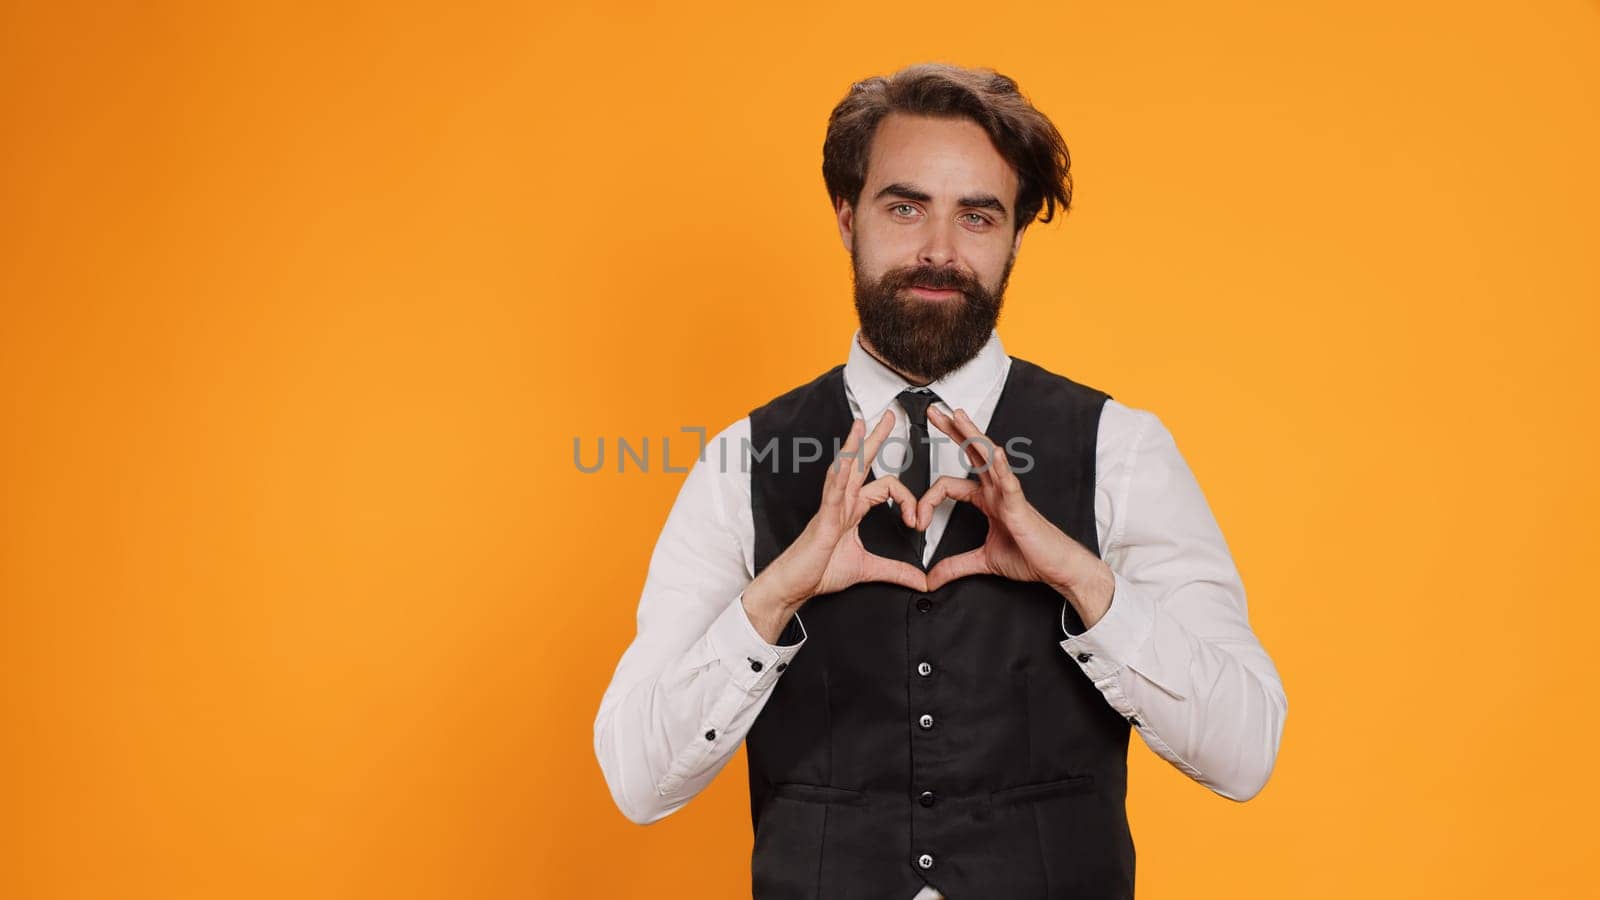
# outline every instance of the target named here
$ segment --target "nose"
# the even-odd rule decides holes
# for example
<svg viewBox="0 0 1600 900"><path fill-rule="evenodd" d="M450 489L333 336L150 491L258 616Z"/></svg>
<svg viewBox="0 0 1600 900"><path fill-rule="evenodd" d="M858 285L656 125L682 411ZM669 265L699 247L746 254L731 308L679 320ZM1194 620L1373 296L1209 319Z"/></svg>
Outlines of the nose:
<svg viewBox="0 0 1600 900"><path fill-rule="evenodd" d="M931 220L925 231L926 238L919 251L919 262L925 265L935 267L943 267L954 263L956 255L954 224L947 221Z"/></svg>

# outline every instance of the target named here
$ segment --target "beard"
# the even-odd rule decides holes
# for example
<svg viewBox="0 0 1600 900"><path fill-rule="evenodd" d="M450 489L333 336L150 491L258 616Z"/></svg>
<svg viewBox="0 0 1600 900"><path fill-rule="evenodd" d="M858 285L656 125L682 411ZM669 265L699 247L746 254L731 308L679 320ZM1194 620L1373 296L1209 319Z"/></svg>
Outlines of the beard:
<svg viewBox="0 0 1600 900"><path fill-rule="evenodd" d="M863 276L856 255L852 250L855 302L861 329L874 350L890 367L934 381L962 366L982 350L997 322L1015 255L1009 255L998 288L991 293L980 282L955 269L916 266L890 270L875 280ZM960 296L932 300L914 296L908 289L913 286L960 291Z"/></svg>

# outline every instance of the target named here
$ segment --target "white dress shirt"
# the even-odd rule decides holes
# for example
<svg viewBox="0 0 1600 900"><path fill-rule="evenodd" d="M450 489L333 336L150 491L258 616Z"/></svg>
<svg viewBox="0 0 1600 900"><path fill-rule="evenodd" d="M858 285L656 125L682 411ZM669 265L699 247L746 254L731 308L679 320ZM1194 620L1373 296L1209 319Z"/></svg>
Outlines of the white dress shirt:
<svg viewBox="0 0 1600 900"><path fill-rule="evenodd" d="M1186 775L1225 797L1243 802L1261 790L1273 769L1286 712L1286 697L1274 664L1248 625L1245 591L1223 536L1173 437L1154 414L1108 399L1102 411L1097 438L1095 517L1102 558L1114 572L1112 605L1092 627L1075 635L1066 629L1064 597L1061 647L1116 711L1130 720L1147 746ZM804 606L797 614L802 640L789 646L767 644L742 607L742 591L754 576L754 537L747 452L751 424L746 416L710 440L686 477L653 551L638 608L636 636L619 661L595 719L595 750L613 799L626 818L643 825L678 810L711 782L735 753L783 674L779 666L804 651ZM911 385L862 349L855 333L843 374L851 411L871 429L892 403L897 408L892 436L873 465L879 477L903 467L908 427L895 395ZM978 356L930 386L946 413L962 407L981 430L987 428L1012 362L994 333ZM955 441L935 440L930 484L942 474L966 475ZM956 501L946 500L936 509L927 532L924 562L932 559ZM911 900L935 900L942 895L927 886Z"/></svg>

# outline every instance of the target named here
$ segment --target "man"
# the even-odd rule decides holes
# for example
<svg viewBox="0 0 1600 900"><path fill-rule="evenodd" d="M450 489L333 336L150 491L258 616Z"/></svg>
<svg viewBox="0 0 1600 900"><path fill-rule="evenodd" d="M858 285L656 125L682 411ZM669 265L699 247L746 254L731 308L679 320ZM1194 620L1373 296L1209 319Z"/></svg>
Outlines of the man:
<svg viewBox="0 0 1600 900"><path fill-rule="evenodd" d="M927 63L857 83L831 114L822 167L843 243L851 255L859 322L845 363L758 408L720 433L688 475L654 551L639 608L637 636L621 658L595 721L595 749L616 804L631 821L648 824L682 807L746 744L754 835L752 878L756 898L1108 898L1133 896L1134 849L1125 814L1127 747L1131 730L1181 771L1223 796L1242 801L1260 792L1274 765L1287 705L1275 667L1249 627L1241 579L1197 483L1158 417L1004 352L993 326L1027 224L1070 206L1069 154L1059 134L1003 74Z"/></svg>

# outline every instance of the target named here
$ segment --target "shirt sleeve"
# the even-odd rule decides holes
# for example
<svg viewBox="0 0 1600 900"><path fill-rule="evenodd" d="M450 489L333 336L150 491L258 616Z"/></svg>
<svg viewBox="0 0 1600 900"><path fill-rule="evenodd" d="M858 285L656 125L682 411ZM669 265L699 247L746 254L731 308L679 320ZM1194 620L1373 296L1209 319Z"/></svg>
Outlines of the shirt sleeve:
<svg viewBox="0 0 1600 900"><path fill-rule="evenodd" d="M1261 791L1274 768L1286 713L1286 696L1275 666L1249 625L1244 588L1220 529L1172 435L1153 413L1121 407L1121 413L1137 416L1132 439L1106 476L1113 504L1110 533L1102 557L1114 572L1114 594L1108 611L1089 629L1072 635L1063 610L1061 646L1153 751L1221 796L1244 802Z"/></svg>
<svg viewBox="0 0 1600 900"><path fill-rule="evenodd" d="M767 643L756 630L742 604L742 592L752 578L748 549L753 542L748 473L740 464L741 436L749 436L747 418L721 432L690 469L654 547L638 607L636 636L623 654L600 704L594 727L595 752L614 801L626 818L645 825L674 813L707 786L733 756L787 665L806 640L798 613L775 645Z"/></svg>

